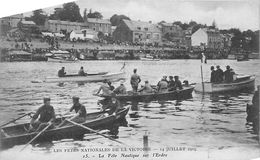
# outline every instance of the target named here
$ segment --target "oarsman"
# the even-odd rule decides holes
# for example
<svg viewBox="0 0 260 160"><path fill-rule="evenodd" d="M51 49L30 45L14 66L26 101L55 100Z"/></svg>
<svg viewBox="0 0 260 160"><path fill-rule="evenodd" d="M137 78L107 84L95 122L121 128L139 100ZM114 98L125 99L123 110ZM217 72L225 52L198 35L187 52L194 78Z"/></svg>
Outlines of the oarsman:
<svg viewBox="0 0 260 160"><path fill-rule="evenodd" d="M169 76L168 87L168 91L173 91L175 88L175 81L173 80L173 76Z"/></svg>
<svg viewBox="0 0 260 160"><path fill-rule="evenodd" d="M224 73L224 79L226 83L230 83L233 82L233 75L236 73L232 70L234 69L231 69L229 65L227 66L226 67L226 71Z"/></svg>
<svg viewBox="0 0 260 160"><path fill-rule="evenodd" d="M109 85L107 84L107 80L104 80L100 87L95 95L98 95L102 90L102 94L105 95L109 95L113 93L110 89Z"/></svg>
<svg viewBox="0 0 260 160"><path fill-rule="evenodd" d="M168 77L166 76L162 76L164 77L160 80L162 81L159 81L157 85L158 86L158 90L157 88L158 92L167 92L168 90L168 83L166 78Z"/></svg>
<svg viewBox="0 0 260 160"><path fill-rule="evenodd" d="M154 91L154 90L151 86L147 80L146 79L145 84L141 89L140 88L138 92L145 93L153 93Z"/></svg>
<svg viewBox="0 0 260 160"><path fill-rule="evenodd" d="M43 99L44 105L41 106L36 112L32 118L30 122L29 132L31 132L36 131L36 132L41 130L45 127L54 122L55 118L55 112L53 106L50 105L50 97L49 99L48 97ZM51 127L53 127L52 125Z"/></svg>
<svg viewBox="0 0 260 160"><path fill-rule="evenodd" d="M86 74L82 65L78 73L79 76L86 76L87 74L87 72Z"/></svg>
<svg viewBox="0 0 260 160"><path fill-rule="evenodd" d="M74 117L70 118L70 120L75 122L78 123L82 123L86 121L86 116L87 114L85 106L80 103L79 101L79 97L75 96L72 97L73 102L73 106L71 107L69 111L72 112L74 110L76 114ZM65 121L61 123L58 127L64 126L66 122L67 121Z"/></svg>
<svg viewBox="0 0 260 160"><path fill-rule="evenodd" d="M111 91L113 91L115 88L110 81L107 81L107 83Z"/></svg>
<svg viewBox="0 0 260 160"><path fill-rule="evenodd" d="M66 67L62 67L58 72L58 77L64 77L66 75L65 68Z"/></svg>
<svg viewBox="0 0 260 160"><path fill-rule="evenodd" d="M103 111L108 110L108 114L110 115L114 114L112 115L116 115L116 114L121 106L120 106L121 104L120 103L116 98L116 94L114 93L111 94L111 99L109 99L107 103L102 106L102 109Z"/></svg>
<svg viewBox="0 0 260 160"><path fill-rule="evenodd" d="M221 69L219 65L217 65L216 68L217 68L216 73L216 83L222 83L223 82L224 74L223 70Z"/></svg>
<svg viewBox="0 0 260 160"><path fill-rule="evenodd" d="M130 83L132 87L133 91L133 92L137 92L139 83L141 82L140 76L136 73L137 71L137 69L134 69L133 72L134 73L131 77Z"/></svg>
<svg viewBox="0 0 260 160"><path fill-rule="evenodd" d="M214 66L211 66L211 76L210 81L211 83L215 83L217 79L216 74L216 70L215 72Z"/></svg>
<svg viewBox="0 0 260 160"><path fill-rule="evenodd" d="M179 76L174 76L175 82L175 89L180 90L184 89L183 88L181 81L179 80Z"/></svg>
<svg viewBox="0 0 260 160"><path fill-rule="evenodd" d="M124 81L120 81L120 86L117 87L113 92L116 94L126 94L127 93L125 85L124 86Z"/></svg>

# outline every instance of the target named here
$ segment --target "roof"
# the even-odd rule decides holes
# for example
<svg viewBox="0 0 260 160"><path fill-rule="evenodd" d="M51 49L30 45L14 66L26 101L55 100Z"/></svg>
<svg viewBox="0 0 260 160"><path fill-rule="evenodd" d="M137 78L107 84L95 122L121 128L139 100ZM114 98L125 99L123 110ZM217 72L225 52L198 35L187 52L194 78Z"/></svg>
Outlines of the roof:
<svg viewBox="0 0 260 160"><path fill-rule="evenodd" d="M102 19L92 18L87 18L87 22L90 23L96 23L107 24L111 24L110 20L106 19Z"/></svg>
<svg viewBox="0 0 260 160"><path fill-rule="evenodd" d="M21 21L22 24L31 25L36 25L35 22L31 21Z"/></svg>
<svg viewBox="0 0 260 160"><path fill-rule="evenodd" d="M32 53L27 52L20 50L12 50L14 51L10 51L9 55L31 55Z"/></svg>
<svg viewBox="0 0 260 160"><path fill-rule="evenodd" d="M48 20L48 23L52 23L56 24L57 22L57 24L70 25L76 25L83 26L84 24L85 23L75 22L66 21L56 20Z"/></svg>
<svg viewBox="0 0 260 160"><path fill-rule="evenodd" d="M23 18L23 14L17 14L13 15L4 17L1 18L11 18L22 19Z"/></svg>
<svg viewBox="0 0 260 160"><path fill-rule="evenodd" d="M182 28L178 25L171 23L163 23L160 25L167 27L175 27L179 29L180 29Z"/></svg>
<svg viewBox="0 0 260 160"><path fill-rule="evenodd" d="M159 33L160 31L157 25L147 22L139 21L132 21L123 19L123 22L128 26L130 30L135 31L143 31L148 32L146 31L153 32L157 32ZM149 30L145 30L146 27Z"/></svg>
<svg viewBox="0 0 260 160"><path fill-rule="evenodd" d="M100 23L107 24L111 24L110 20L106 19L102 19L92 18L87 18L87 22L92 23Z"/></svg>

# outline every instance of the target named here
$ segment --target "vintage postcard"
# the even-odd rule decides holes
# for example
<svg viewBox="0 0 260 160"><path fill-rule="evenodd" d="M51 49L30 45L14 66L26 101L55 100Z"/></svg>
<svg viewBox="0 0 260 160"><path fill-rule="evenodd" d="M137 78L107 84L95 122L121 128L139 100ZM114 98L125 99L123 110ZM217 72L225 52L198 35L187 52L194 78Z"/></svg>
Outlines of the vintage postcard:
<svg viewBox="0 0 260 160"><path fill-rule="evenodd" d="M259 16L260 2L253 0L202 1L166 0L80 0L52 6L48 8L37 8L29 12L21 13L0 17L0 160L37 159L41 160L70 159L81 160L173 160L251 160L260 158L259 119L260 62L259 57Z"/></svg>

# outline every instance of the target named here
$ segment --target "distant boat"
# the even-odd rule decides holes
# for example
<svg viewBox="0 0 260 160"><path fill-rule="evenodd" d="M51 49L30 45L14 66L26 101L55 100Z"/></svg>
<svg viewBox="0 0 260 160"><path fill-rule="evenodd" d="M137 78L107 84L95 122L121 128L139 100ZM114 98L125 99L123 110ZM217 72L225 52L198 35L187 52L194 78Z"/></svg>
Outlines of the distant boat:
<svg viewBox="0 0 260 160"><path fill-rule="evenodd" d="M47 57L47 61L50 62L57 62L62 63L75 62L79 61L78 59L69 52L67 51L58 50L55 50L51 51L52 52L46 54L45 56Z"/></svg>
<svg viewBox="0 0 260 160"><path fill-rule="evenodd" d="M204 93L215 93L222 92L237 91L247 89L253 89L255 85L255 76L249 75L237 75L235 80L231 83L216 83L204 82L202 86L202 83L197 83L194 90L197 92L203 92L203 85L204 87Z"/></svg>
<svg viewBox="0 0 260 160"><path fill-rule="evenodd" d="M237 54L236 57L237 61L249 61L249 59L247 55L243 54Z"/></svg>
<svg viewBox="0 0 260 160"><path fill-rule="evenodd" d="M227 58L227 59L231 60L235 60L236 58L235 54L229 54Z"/></svg>
<svg viewBox="0 0 260 160"><path fill-rule="evenodd" d="M154 57L149 54L146 54L145 57L140 57L140 60L145 61L160 61L160 59Z"/></svg>

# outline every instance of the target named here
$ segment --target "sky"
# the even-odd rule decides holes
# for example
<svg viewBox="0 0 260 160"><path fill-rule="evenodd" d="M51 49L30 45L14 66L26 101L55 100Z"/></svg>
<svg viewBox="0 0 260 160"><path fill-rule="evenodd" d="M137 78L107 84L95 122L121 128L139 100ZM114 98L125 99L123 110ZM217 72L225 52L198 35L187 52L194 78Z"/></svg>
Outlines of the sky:
<svg viewBox="0 0 260 160"><path fill-rule="evenodd" d="M97 11L102 13L104 19L109 19L112 15L117 14L123 14L127 16L132 20L151 21L154 23L157 23L163 20L170 23L176 21L181 21L187 23L192 20L204 24L211 25L214 19L219 29L238 28L242 30L246 30L248 29L255 30L259 29L260 18L259 14L260 2L257 0L192 0L79 0L75 2L79 5L81 14L83 14L84 9L87 8L87 10L92 9L92 11ZM47 13L53 12L53 8L57 7L57 6L44 9ZM28 15L28 13L24 15Z"/></svg>

